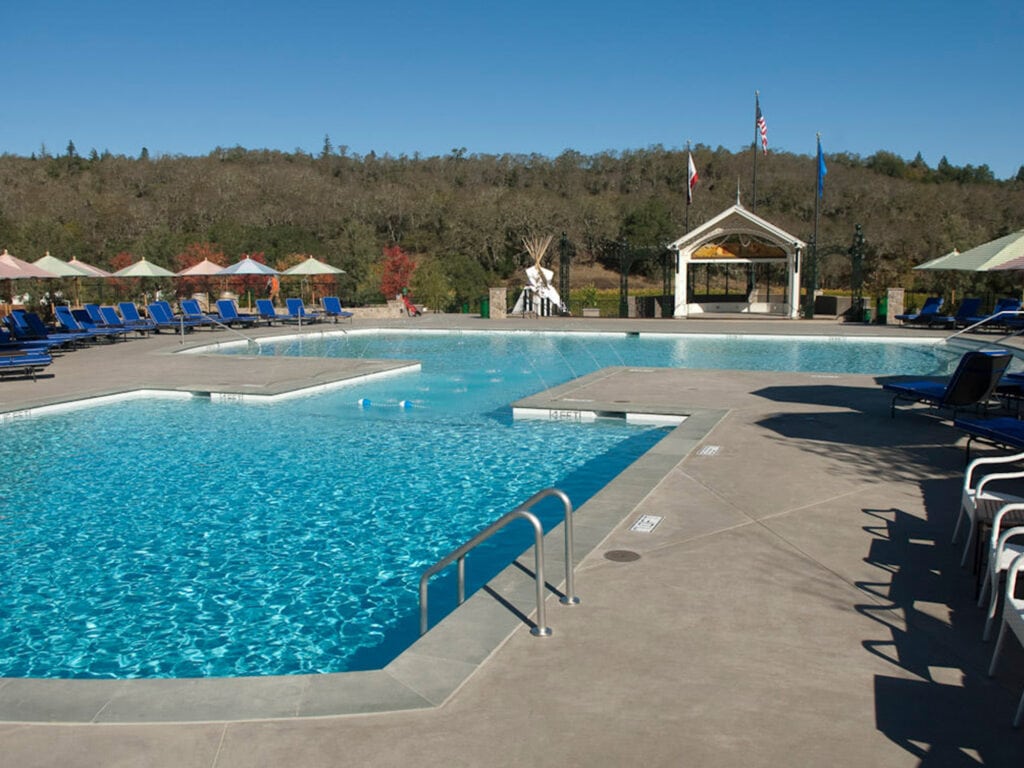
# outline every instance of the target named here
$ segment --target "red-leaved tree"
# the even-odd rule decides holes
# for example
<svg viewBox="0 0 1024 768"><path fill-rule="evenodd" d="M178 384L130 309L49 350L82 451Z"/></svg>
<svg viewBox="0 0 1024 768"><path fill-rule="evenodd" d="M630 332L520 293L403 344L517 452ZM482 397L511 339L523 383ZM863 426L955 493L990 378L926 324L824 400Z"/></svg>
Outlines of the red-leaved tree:
<svg viewBox="0 0 1024 768"><path fill-rule="evenodd" d="M402 250L399 245L383 248L384 259L381 284L381 291L385 298L390 299L396 296L409 286L412 275L415 271L416 265L411 256Z"/></svg>

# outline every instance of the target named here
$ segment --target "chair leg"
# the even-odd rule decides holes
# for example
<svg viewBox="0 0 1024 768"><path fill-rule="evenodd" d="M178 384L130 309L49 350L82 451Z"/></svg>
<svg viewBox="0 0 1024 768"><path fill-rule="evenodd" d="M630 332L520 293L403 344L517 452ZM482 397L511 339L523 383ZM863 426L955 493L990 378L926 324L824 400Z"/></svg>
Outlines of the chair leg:
<svg viewBox="0 0 1024 768"><path fill-rule="evenodd" d="M984 576L981 585L978 598L977 605L979 608L984 607L989 587L992 581L990 568L986 568Z"/></svg>
<svg viewBox="0 0 1024 768"><path fill-rule="evenodd" d="M999 591L997 588L997 582L994 575L989 581L992 592L987 614L986 618L986 622L983 633L983 641L990 641L993 625L996 620L998 604Z"/></svg>
<svg viewBox="0 0 1024 768"><path fill-rule="evenodd" d="M1020 727L1021 723L1024 718L1024 694L1023 692L1013 721L1013 727L1017 728Z"/></svg>
<svg viewBox="0 0 1024 768"><path fill-rule="evenodd" d="M1005 620L1001 625L1000 631L994 649L990 665L988 671L988 676L991 677L994 675L998 660L1006 634L1007 626Z"/></svg>
<svg viewBox="0 0 1024 768"><path fill-rule="evenodd" d="M956 544L960 527L965 517L965 508L963 504L961 504L960 510L953 529L951 544Z"/></svg>
<svg viewBox="0 0 1024 768"><path fill-rule="evenodd" d="M965 543L960 565L961 567L965 567L968 559L969 554L971 551L975 536L975 531L976 525L971 525L968 529L967 539Z"/></svg>

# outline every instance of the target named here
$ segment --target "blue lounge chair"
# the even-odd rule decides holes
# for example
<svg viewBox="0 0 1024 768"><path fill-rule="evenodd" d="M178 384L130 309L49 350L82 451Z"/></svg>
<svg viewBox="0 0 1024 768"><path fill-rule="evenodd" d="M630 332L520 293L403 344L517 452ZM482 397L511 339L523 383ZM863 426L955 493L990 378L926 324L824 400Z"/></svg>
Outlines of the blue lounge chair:
<svg viewBox="0 0 1024 768"><path fill-rule="evenodd" d="M239 313L236 305L234 301L230 299L219 299L217 302L218 312L222 323L231 326L236 324L241 326L250 327L259 322L259 318L255 315Z"/></svg>
<svg viewBox="0 0 1024 768"><path fill-rule="evenodd" d="M929 325L942 325L951 328L965 327L971 323L971 318L979 314L982 298L964 298L954 315L937 316L930 321Z"/></svg>
<svg viewBox="0 0 1024 768"><path fill-rule="evenodd" d="M122 320L126 326L141 332L148 332L156 329L156 323L151 319L142 317L139 312L138 308L134 302L119 302L118 307Z"/></svg>
<svg viewBox="0 0 1024 768"><path fill-rule="evenodd" d="M894 393L891 405L891 416L895 416L896 404L901 401L926 404L938 409L951 409L955 418L956 411L967 408L984 406L992 397L1012 358L1010 352L998 351L975 350L964 354L949 381L944 383L931 380L885 383L882 389Z"/></svg>
<svg viewBox="0 0 1024 768"><path fill-rule="evenodd" d="M86 327L81 321L81 310L77 317L71 308L65 305L55 305L54 310L58 323L68 333L78 334L79 338L88 339L106 338L116 340L117 331L112 332L91 327Z"/></svg>
<svg viewBox="0 0 1024 768"><path fill-rule="evenodd" d="M149 313L150 319L154 322L155 326L154 331L159 332L162 330L169 330L173 332L191 332L196 327L197 323L182 317L175 317L170 308L168 302L155 302L148 305L147 309Z"/></svg>
<svg viewBox="0 0 1024 768"><path fill-rule="evenodd" d="M34 382L38 371L52 364L52 356L45 351L37 349L22 349L20 350L6 350L0 351L0 375L5 375L18 373L32 377Z"/></svg>
<svg viewBox="0 0 1024 768"><path fill-rule="evenodd" d="M153 329L153 324L129 324L120 316L112 306L103 306L99 308L99 312L107 328L121 328L128 332L132 332L137 333L141 336L145 336L148 331Z"/></svg>
<svg viewBox="0 0 1024 768"><path fill-rule="evenodd" d="M9 354L28 351L41 352L51 354L51 350L58 345L47 340L20 340L9 331L5 329L0 329L0 354Z"/></svg>
<svg viewBox="0 0 1024 768"><path fill-rule="evenodd" d="M258 317L271 325L275 322L292 322L293 319L287 316L279 315L273 303L270 299L256 299Z"/></svg>
<svg viewBox="0 0 1024 768"><path fill-rule="evenodd" d="M322 302L323 310L326 317L334 318L334 322L337 322L339 318L353 318L353 312L344 310L338 297L323 297Z"/></svg>
<svg viewBox="0 0 1024 768"><path fill-rule="evenodd" d="M930 324L936 317L940 317L939 313L945 300L941 297L929 297L925 302L920 311L916 313L908 313L896 315L895 318L903 323L924 324Z"/></svg>
<svg viewBox="0 0 1024 768"><path fill-rule="evenodd" d="M1021 308L1021 300L1010 297L1005 297L998 300L992 312L988 315L975 316L968 318L968 325L972 325L980 323L984 323L984 327L1006 327L1010 321L1018 317L1017 313Z"/></svg>
<svg viewBox="0 0 1024 768"><path fill-rule="evenodd" d="M970 456L971 444L977 440L1008 449L1024 449L1024 421L1011 417L983 418L962 417L954 419L954 427L961 430L968 434L967 451L968 460Z"/></svg>
<svg viewBox="0 0 1024 768"><path fill-rule="evenodd" d="M180 301L183 316L188 320L193 321L199 326L209 327L216 330L218 325L222 324L219 318L216 318L202 310L198 300L194 299L184 299Z"/></svg>
<svg viewBox="0 0 1024 768"><path fill-rule="evenodd" d="M303 302L301 298L286 298L286 305L289 318L300 323L304 322L309 323L319 322L322 318L318 312L306 310Z"/></svg>
<svg viewBox="0 0 1024 768"><path fill-rule="evenodd" d="M15 341L23 343L34 342L47 348L70 347L88 337L81 334L56 331L48 327L36 313L15 308L5 320Z"/></svg>
<svg viewBox="0 0 1024 768"><path fill-rule="evenodd" d="M72 315L84 329L93 333L100 337L104 337L109 338L112 342L116 341L119 336L125 340L129 331L124 326L116 327L109 327L101 320L98 324L93 318L90 312L86 308L72 310Z"/></svg>

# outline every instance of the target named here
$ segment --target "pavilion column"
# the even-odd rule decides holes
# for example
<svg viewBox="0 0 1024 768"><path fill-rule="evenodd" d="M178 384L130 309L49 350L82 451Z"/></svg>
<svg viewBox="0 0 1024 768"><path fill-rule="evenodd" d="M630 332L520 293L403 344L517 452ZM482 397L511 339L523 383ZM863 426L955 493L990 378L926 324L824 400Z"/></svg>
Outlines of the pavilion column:
<svg viewBox="0 0 1024 768"><path fill-rule="evenodd" d="M800 302L801 270L803 258L801 247L796 243L794 250L787 261L790 274L788 299L789 309L789 317L796 320L800 315Z"/></svg>
<svg viewBox="0 0 1024 768"><path fill-rule="evenodd" d="M688 284L688 269L690 262L689 257L690 251L679 250L677 253L677 265L675 285L675 293L673 317L680 318L684 318L688 316L687 306Z"/></svg>

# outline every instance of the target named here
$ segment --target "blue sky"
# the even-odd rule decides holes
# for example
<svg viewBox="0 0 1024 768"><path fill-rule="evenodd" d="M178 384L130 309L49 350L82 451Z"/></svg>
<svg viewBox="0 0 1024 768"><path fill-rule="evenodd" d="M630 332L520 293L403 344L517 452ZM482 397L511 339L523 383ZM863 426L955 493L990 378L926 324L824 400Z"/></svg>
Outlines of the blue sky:
<svg viewBox="0 0 1024 768"><path fill-rule="evenodd" d="M520 0L514 3L313 0L229 2L133 2L38 0L32 3L5 2L0 10L3 66L0 93L0 154L63 153L71 139L81 155L90 152L204 155L219 146L320 152L325 135L351 152L436 155L464 146L469 153L537 153L553 157L568 148L585 153L696 143L740 151L753 140L754 91L759 89L771 148L812 156L818 131L826 153L848 152L866 157L883 148L911 160L919 150L932 168L943 155L956 166L987 164L999 179L1014 176L1023 164L1020 34L1024 28L1024 4L1017 0L901 0L749 2L596 2Z"/></svg>

